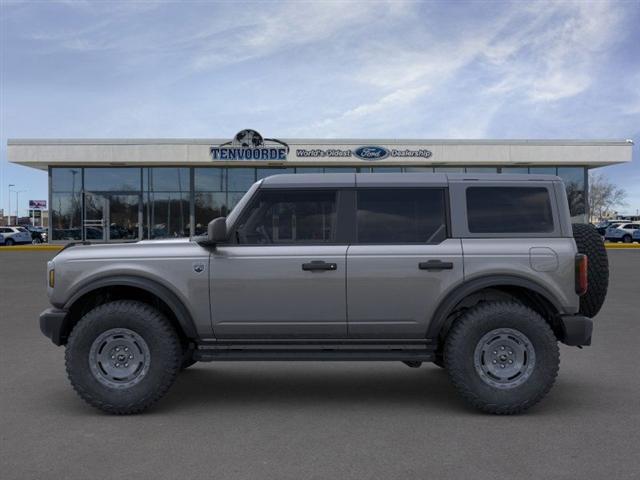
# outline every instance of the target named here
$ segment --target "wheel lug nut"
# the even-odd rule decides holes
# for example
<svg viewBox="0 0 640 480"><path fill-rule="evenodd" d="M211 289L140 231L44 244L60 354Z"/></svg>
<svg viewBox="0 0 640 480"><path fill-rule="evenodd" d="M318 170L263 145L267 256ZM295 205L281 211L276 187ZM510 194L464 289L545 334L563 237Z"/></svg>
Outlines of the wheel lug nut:
<svg viewBox="0 0 640 480"><path fill-rule="evenodd" d="M129 359L133 359L133 355L129 355Z"/></svg>
<svg viewBox="0 0 640 480"><path fill-rule="evenodd" d="M115 364L116 367L120 367L120 364L118 363Z"/></svg>
<svg viewBox="0 0 640 480"><path fill-rule="evenodd" d="M111 359L115 359L115 356L113 355L112 354Z"/></svg>
<svg viewBox="0 0 640 480"><path fill-rule="evenodd" d="M503 364L501 364L501 368L505 368L505 365Z"/></svg>
<svg viewBox="0 0 640 480"><path fill-rule="evenodd" d="M493 354L496 355L497 355L497 351L493 351Z"/></svg>
<svg viewBox="0 0 640 480"><path fill-rule="evenodd" d="M118 347L116 347L115 350L117 352L121 349Z"/></svg>
<svg viewBox="0 0 640 480"><path fill-rule="evenodd" d="M130 365L127 363L125 363L124 366L127 367Z"/></svg>
<svg viewBox="0 0 640 480"><path fill-rule="evenodd" d="M126 353L128 351L128 347L125 347L124 350Z"/></svg>
<svg viewBox="0 0 640 480"><path fill-rule="evenodd" d="M493 360L493 364L496 364L497 362L497 360Z"/></svg>
<svg viewBox="0 0 640 480"><path fill-rule="evenodd" d="M503 346L500 347L501 350L505 350L505 347Z"/></svg>
<svg viewBox="0 0 640 480"><path fill-rule="evenodd" d="M509 360L508 363L511 364L514 362L511 360Z"/></svg>

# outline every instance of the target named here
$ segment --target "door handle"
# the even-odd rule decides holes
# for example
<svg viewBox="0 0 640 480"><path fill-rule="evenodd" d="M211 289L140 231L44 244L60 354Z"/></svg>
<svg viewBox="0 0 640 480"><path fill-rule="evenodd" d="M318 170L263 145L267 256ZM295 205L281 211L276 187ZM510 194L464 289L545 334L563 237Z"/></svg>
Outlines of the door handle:
<svg viewBox="0 0 640 480"><path fill-rule="evenodd" d="M438 260L430 260L426 262L419 262L419 269L424 270L432 271L453 269L453 262L445 262Z"/></svg>
<svg viewBox="0 0 640 480"><path fill-rule="evenodd" d="M322 261L311 261L310 263L306 263L302 264L302 270L307 271L333 271L337 270L337 263L329 263Z"/></svg>

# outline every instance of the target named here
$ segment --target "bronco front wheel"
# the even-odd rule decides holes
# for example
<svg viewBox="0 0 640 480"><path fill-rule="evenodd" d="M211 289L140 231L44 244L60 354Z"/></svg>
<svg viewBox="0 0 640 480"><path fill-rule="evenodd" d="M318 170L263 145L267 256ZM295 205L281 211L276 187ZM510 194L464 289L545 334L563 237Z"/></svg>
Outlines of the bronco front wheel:
<svg viewBox="0 0 640 480"><path fill-rule="evenodd" d="M485 412L499 414L514 414L523 412L541 400L551 388L556 378L559 366L559 351L556 338L546 321L536 312L521 304L514 302L490 302L473 307L455 322L446 339L444 359L446 368L453 384L467 402Z"/></svg>
<svg viewBox="0 0 640 480"><path fill-rule="evenodd" d="M182 360L182 350L178 336L171 324L159 311L144 303L130 300L123 300L103 304L88 312L73 328L66 347L66 368L71 384L81 398L91 405L108 413L121 414L139 413L148 408L161 398L171 386L180 368Z"/></svg>

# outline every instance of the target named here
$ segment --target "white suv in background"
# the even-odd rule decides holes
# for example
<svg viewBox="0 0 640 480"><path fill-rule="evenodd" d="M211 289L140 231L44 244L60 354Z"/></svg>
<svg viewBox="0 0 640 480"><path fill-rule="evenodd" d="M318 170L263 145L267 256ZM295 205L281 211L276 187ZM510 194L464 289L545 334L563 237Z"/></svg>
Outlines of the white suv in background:
<svg viewBox="0 0 640 480"><path fill-rule="evenodd" d="M637 223L623 223L616 226L608 227L605 233L605 240L613 241L617 242L621 241L625 243L630 243L634 240L632 240L634 232L640 229L640 223L636 222Z"/></svg>
<svg viewBox="0 0 640 480"><path fill-rule="evenodd" d="M32 241L31 235L26 229L22 227L17 227L9 226L7 227L0 227L0 233L4 238L4 245L9 246L20 244L30 244Z"/></svg>

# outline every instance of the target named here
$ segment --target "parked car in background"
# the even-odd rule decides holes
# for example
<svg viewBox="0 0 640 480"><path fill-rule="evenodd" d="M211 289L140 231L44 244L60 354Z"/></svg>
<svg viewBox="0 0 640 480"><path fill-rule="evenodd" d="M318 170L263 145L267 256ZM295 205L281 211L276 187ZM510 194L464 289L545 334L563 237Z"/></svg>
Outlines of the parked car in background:
<svg viewBox="0 0 640 480"><path fill-rule="evenodd" d="M595 225L596 228L600 234L600 235L604 237L606 233L607 228L612 227L616 227L626 222L623 220L605 220Z"/></svg>
<svg viewBox="0 0 640 480"><path fill-rule="evenodd" d="M46 228L29 225L23 225L22 227L26 229L30 233L33 244L47 243L48 239L48 234Z"/></svg>
<svg viewBox="0 0 640 480"><path fill-rule="evenodd" d="M0 232L0 245L4 245L5 242L4 237Z"/></svg>
<svg viewBox="0 0 640 480"><path fill-rule="evenodd" d="M640 229L636 229L633 233L632 236L632 240L640 243Z"/></svg>
<svg viewBox="0 0 640 480"><path fill-rule="evenodd" d="M616 226L612 226L608 227L605 233L605 239L610 241L617 242L631 243L633 241L632 237L634 233L640 229L640 223L623 223Z"/></svg>
<svg viewBox="0 0 640 480"><path fill-rule="evenodd" d="M17 226L7 226L5 227L0 227L0 234L2 234L4 238L4 245L9 246L21 244L29 244L32 242L31 235L25 228Z"/></svg>

